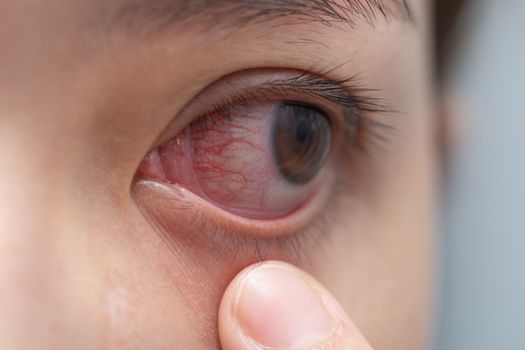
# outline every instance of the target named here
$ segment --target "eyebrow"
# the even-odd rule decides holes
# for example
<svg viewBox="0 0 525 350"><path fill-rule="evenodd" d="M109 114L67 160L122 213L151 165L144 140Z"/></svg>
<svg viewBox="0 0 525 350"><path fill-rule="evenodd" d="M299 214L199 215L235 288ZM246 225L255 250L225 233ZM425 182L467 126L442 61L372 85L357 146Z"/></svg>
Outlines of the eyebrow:
<svg viewBox="0 0 525 350"><path fill-rule="evenodd" d="M313 22L329 27L334 27L341 24L353 27L360 23L365 23L372 26L381 18L388 20L394 19L409 22L414 22L413 12L407 0L131 0L117 11L112 24L114 27L151 32L172 28L178 24L185 24L196 23L209 29L213 29L217 27L229 27L238 28L250 24L259 24L283 18L294 19L290 23L298 23Z"/></svg>

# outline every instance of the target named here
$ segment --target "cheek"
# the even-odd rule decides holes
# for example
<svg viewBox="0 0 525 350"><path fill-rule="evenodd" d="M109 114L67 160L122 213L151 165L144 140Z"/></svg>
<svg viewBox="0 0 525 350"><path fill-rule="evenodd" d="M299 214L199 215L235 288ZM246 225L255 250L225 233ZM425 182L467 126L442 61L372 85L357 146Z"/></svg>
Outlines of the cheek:
<svg viewBox="0 0 525 350"><path fill-rule="evenodd" d="M309 261L304 257L304 253L288 249L280 238L263 240L222 232L208 222L197 217L193 211L185 209L171 197L165 198L160 194L138 187L133 189L138 203L148 203L136 214L146 219L134 228L132 245L136 259L135 265L141 270L141 274L131 280L141 279L140 288L146 287L143 297L149 306L141 311L147 313L147 318L158 317L153 322L168 322L176 335L175 344L181 348L208 349L218 349L216 329L218 308L224 291L235 275L248 265L265 260L276 260L287 261L309 271ZM155 317L151 311L161 312ZM166 329L166 325L161 325L162 329ZM136 227L143 227L142 231Z"/></svg>
<svg viewBox="0 0 525 350"><path fill-rule="evenodd" d="M313 273L336 297L376 350L421 350L428 334L428 321L432 282L432 234L429 229L432 212L420 202L409 205L399 205L399 200L384 207L372 203L368 208L355 199L347 197L335 214L340 224L328 226L331 239L323 241L317 250L311 252L311 259L316 262ZM404 198L413 196L416 191L409 190L413 183L397 183L396 186L403 188ZM413 219L415 211L421 214L417 221ZM351 218L344 213L352 212Z"/></svg>

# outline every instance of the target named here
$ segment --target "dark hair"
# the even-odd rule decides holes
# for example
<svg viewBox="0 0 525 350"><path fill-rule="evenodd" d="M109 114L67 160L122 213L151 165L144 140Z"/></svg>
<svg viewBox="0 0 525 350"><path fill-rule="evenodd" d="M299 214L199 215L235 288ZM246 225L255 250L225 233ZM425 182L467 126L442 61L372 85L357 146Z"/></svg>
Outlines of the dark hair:
<svg viewBox="0 0 525 350"><path fill-rule="evenodd" d="M442 77L443 68L447 60L448 50L450 43L450 37L460 14L460 11L465 2L464 0L434 0L435 26L436 37L435 46L437 58L437 71L438 77Z"/></svg>

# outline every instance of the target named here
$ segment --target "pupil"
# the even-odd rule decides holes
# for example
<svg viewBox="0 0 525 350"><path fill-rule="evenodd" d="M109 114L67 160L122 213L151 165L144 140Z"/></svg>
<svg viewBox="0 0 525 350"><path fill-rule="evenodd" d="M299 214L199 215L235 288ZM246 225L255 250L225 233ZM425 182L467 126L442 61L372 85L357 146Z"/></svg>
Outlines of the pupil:
<svg viewBox="0 0 525 350"><path fill-rule="evenodd" d="M276 165L283 177L291 183L300 185L308 182L314 178L322 168L328 157L331 146L332 131L329 121L324 112L314 107L290 103L282 103L276 108L272 136L272 143Z"/></svg>
<svg viewBox="0 0 525 350"><path fill-rule="evenodd" d="M296 135L297 141L301 142L299 143L304 143L307 139L311 130L310 130L309 126L304 120L300 120L298 126L297 124Z"/></svg>

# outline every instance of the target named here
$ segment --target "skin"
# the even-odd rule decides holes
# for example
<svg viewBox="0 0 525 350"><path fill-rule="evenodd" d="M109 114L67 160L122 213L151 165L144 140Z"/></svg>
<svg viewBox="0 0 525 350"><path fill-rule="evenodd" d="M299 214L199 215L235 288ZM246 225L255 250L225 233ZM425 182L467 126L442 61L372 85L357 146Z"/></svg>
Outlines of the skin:
<svg viewBox="0 0 525 350"><path fill-rule="evenodd" d="M215 349L223 345L225 349L252 349L236 343L237 325L232 326L229 307L248 266L263 260L284 260L309 273L290 270L306 279L319 295L333 295L341 306L332 309L343 331L334 337L333 349L369 349L367 342L376 350L421 350L427 335L432 274L433 218L435 195L434 94L431 76L430 38L427 2L413 1L415 24L381 20L373 27L362 24L341 30L302 23L282 33L260 24L226 34L199 35L198 25L191 25L147 38L120 33L104 34L101 13L121 4L126 0L104 1L0 1L0 191L0 349ZM139 204L147 199L137 196L133 177L145 155L171 125L177 125L176 116L196 94L221 77L244 69L271 67L306 70L313 66L338 65L340 75L365 74L366 82L403 113L390 121L396 131L386 150L376 152L368 181L357 194L344 193L330 207L330 220L296 252L271 248L260 256L247 247L231 258L234 241L212 243L187 216L177 217L178 231L167 233L153 226ZM305 34L331 48L311 42L295 45L286 42ZM179 232L191 232L191 240Z"/></svg>

